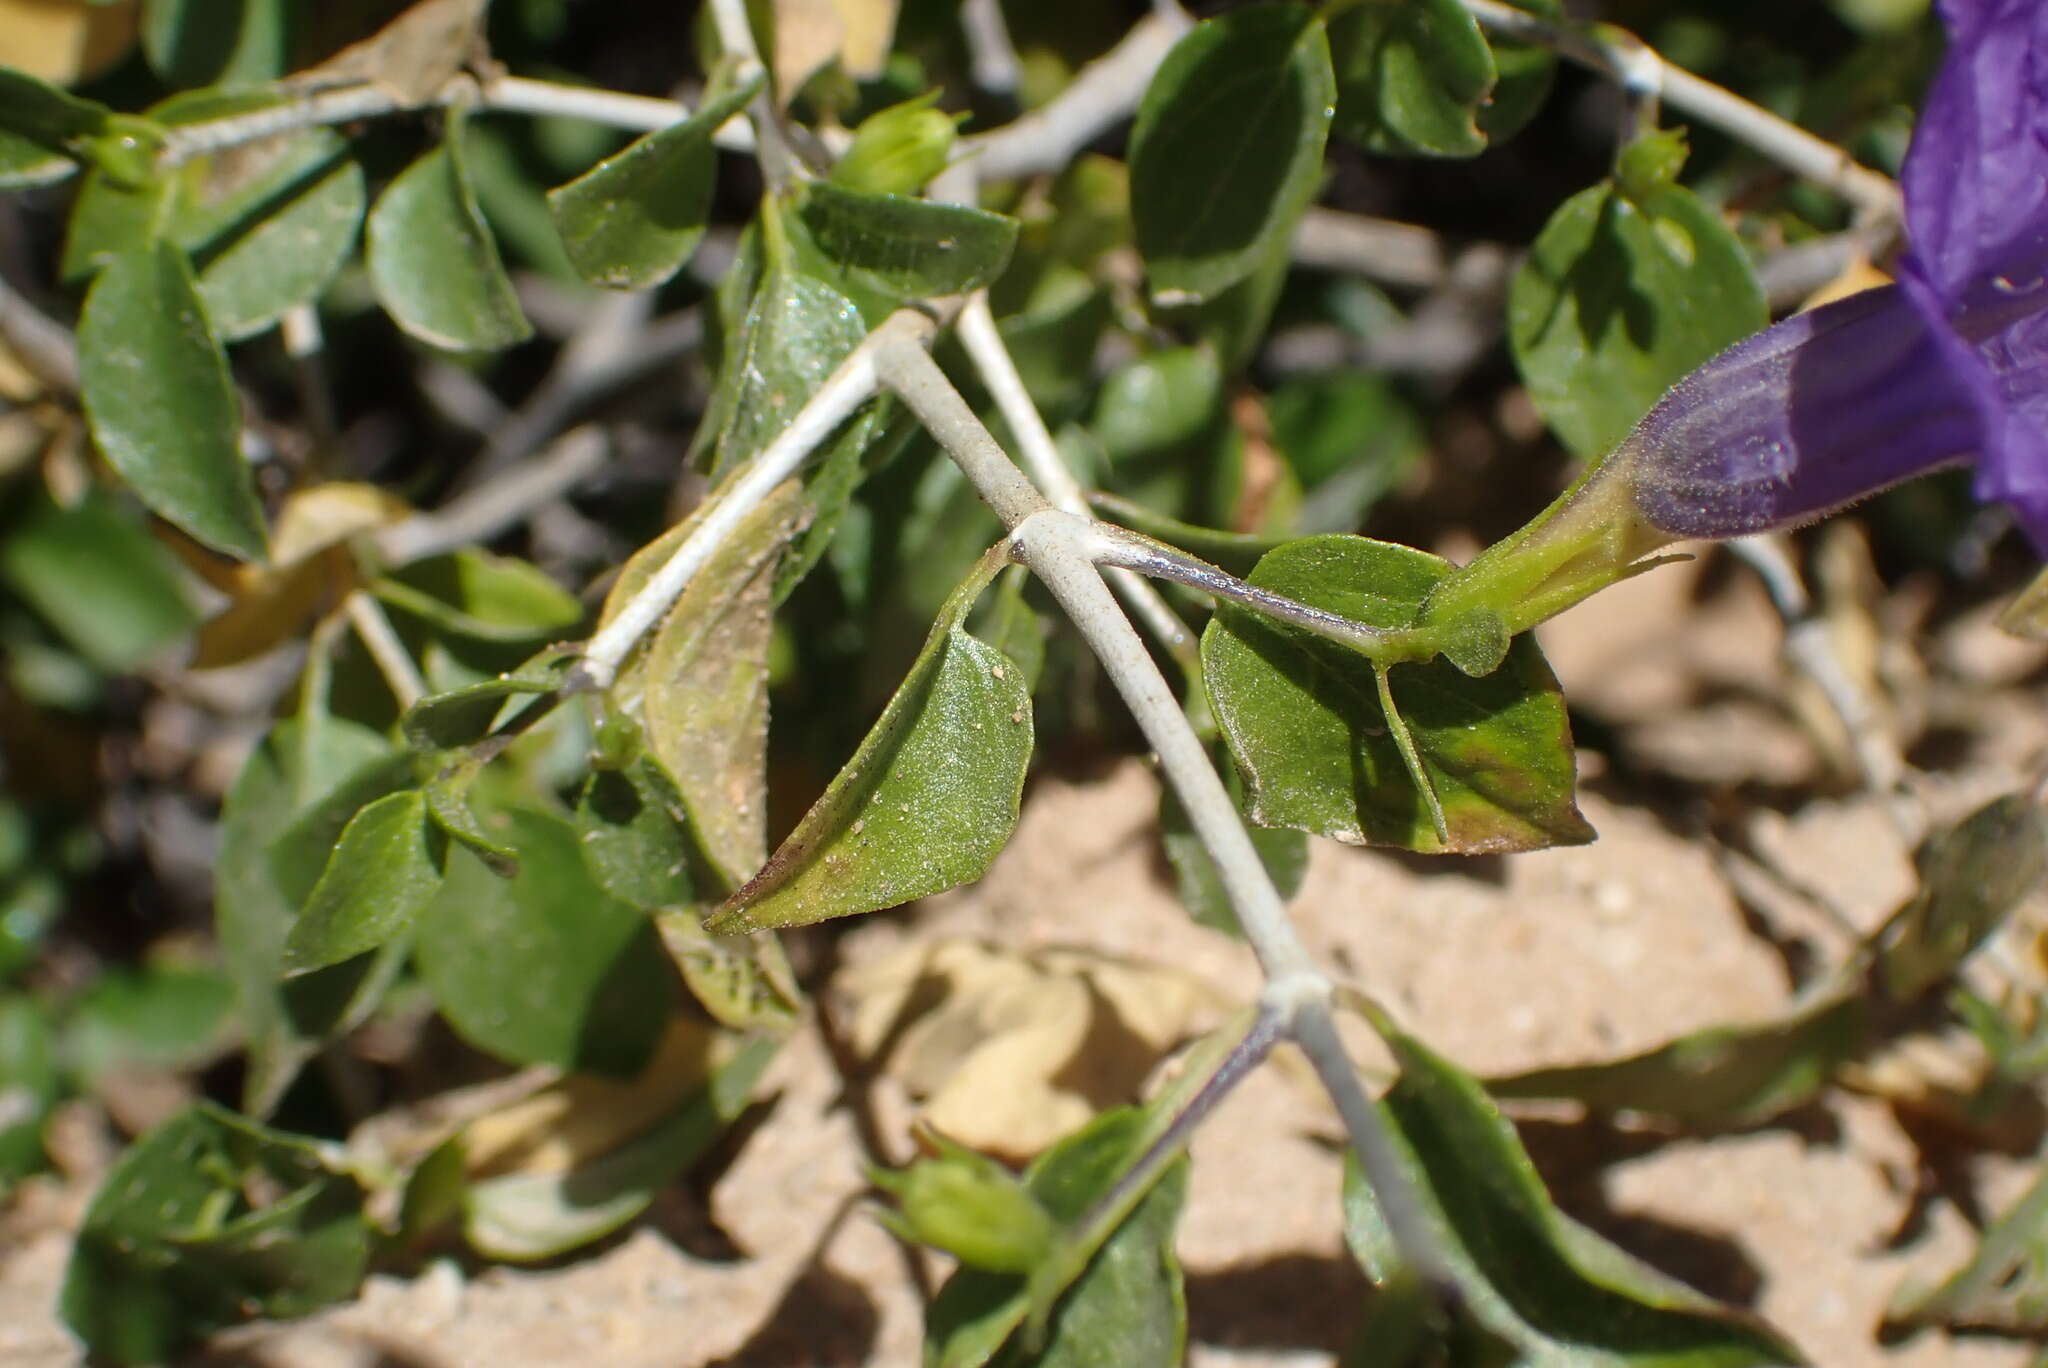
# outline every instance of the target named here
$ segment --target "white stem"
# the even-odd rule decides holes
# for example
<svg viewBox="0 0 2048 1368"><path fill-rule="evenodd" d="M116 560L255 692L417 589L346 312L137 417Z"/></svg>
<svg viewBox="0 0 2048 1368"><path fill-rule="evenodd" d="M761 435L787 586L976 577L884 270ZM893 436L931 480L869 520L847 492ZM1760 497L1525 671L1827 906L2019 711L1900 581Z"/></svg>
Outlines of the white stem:
<svg viewBox="0 0 2048 1368"><path fill-rule="evenodd" d="M1870 215L1896 220L1901 212L1898 186L1888 178L1860 164L1840 148L1728 90L1673 65L1638 40L1624 43L1619 29L1554 23L1499 0L1461 0L1462 5L1483 27L1504 36L1545 46L1572 60L1615 79L1627 90L1659 90L1666 103L1750 146L1795 173L1837 193Z"/></svg>
<svg viewBox="0 0 2048 1368"><path fill-rule="evenodd" d="M1021 82L1021 66L998 0L963 0L958 14L962 35L969 52L972 78L981 89L1000 95L1013 95Z"/></svg>
<svg viewBox="0 0 2048 1368"><path fill-rule="evenodd" d="M279 320L280 341L293 366L295 386L307 424L323 462L330 456L339 429L325 364L324 334L316 305L303 303L286 310Z"/></svg>
<svg viewBox="0 0 2048 1368"><path fill-rule="evenodd" d="M956 321L957 334L1017 442L1021 461L1030 478L1058 509L1086 518L1094 517L1084 491L1069 470L1031 397L999 332L985 290L972 295ZM1186 663L1194 660L1195 641L1186 624L1146 581L1127 570L1112 570L1109 582L1156 642Z"/></svg>
<svg viewBox="0 0 2048 1368"><path fill-rule="evenodd" d="M834 372L771 443L718 493L697 528L615 617L589 643L568 684L575 689L608 688L626 656L665 613L693 577L739 525L781 483L796 473L810 455L877 390L877 354L904 339L929 335L932 319L914 310L900 310L875 329Z"/></svg>
<svg viewBox="0 0 2048 1368"><path fill-rule="evenodd" d="M784 186L791 178L797 165L782 128L777 100L784 94L776 89L771 78L749 104L748 115L753 131L756 155L764 179L772 187ZM710 0L710 9L720 44L727 53L738 55L758 65L767 65L755 42L745 0Z"/></svg>
<svg viewBox="0 0 2048 1368"><path fill-rule="evenodd" d="M359 589L350 592L344 602L344 611L402 710L409 708L428 692L427 685L382 608L369 594Z"/></svg>
<svg viewBox="0 0 2048 1368"><path fill-rule="evenodd" d="M603 469L610 451L599 428L587 424L565 433L540 458L462 496L433 513L420 514L383 531L374 541L386 563L401 564L484 542L512 528Z"/></svg>
<svg viewBox="0 0 2048 1368"><path fill-rule="evenodd" d="M963 140L964 149L977 157L982 176L991 179L1007 179L1056 171L1066 166L1079 150L1134 112L1152 75L1173 45L1192 27L1193 21L1176 7L1157 11L1140 20L1110 52L1084 68L1063 91L1046 105L988 133Z"/></svg>

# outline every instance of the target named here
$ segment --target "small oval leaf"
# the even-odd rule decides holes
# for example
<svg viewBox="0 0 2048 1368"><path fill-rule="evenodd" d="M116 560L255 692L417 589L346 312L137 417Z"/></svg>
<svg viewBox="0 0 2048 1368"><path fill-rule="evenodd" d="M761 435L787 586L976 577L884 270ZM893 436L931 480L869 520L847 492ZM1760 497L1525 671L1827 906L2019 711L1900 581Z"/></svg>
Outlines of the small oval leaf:
<svg viewBox="0 0 2048 1368"><path fill-rule="evenodd" d="M820 252L859 284L898 301L965 292L993 283L1007 266L1019 232L1016 219L970 207L929 201L905 195L864 193L826 182L810 185L798 213Z"/></svg>
<svg viewBox="0 0 2048 1368"><path fill-rule="evenodd" d="M88 294L79 328L80 378L85 410L95 440L110 462L147 506L203 543L243 559L260 560L265 554L265 529L251 474L239 448L240 411L221 346L211 329L184 253L165 241L118 255L105 267Z"/></svg>
<svg viewBox="0 0 2048 1368"><path fill-rule="evenodd" d="M498 350L525 340L531 333L468 180L462 156L460 121L451 120L443 143L414 162L387 187L368 216L365 254L372 284L384 308L405 332L431 345L454 350Z"/></svg>
<svg viewBox="0 0 2048 1368"><path fill-rule="evenodd" d="M357 813L346 826L285 945L284 964L288 972L299 973L337 964L384 945L410 929L419 912L434 898L441 885L447 840L429 820L424 793L411 788L374 801Z"/></svg>
<svg viewBox="0 0 2048 1368"><path fill-rule="evenodd" d="M1369 661L1358 652L1226 604L1203 634L1203 661L1213 707L1235 759L1252 784L1251 816L1261 824L1296 827L1351 843L1392 845L1428 853L1506 852L1585 842L1594 835L1574 804L1574 762L1564 700L1532 638L1517 640L1499 671L1473 680L1443 660L1393 667L1390 688L1443 809L1450 840L1442 842L1396 745ZM1425 551L1330 533L1286 543L1264 557L1249 578L1253 584L1376 627L1406 626L1428 589L1450 569Z"/></svg>
<svg viewBox="0 0 2048 1368"><path fill-rule="evenodd" d="M1299 4L1271 4L1243 8L1199 23L1168 54L1145 93L1131 138L1131 205L1137 239L1155 296L1166 303L1194 303L1216 296L1258 268L1271 245L1284 238L1316 189L1336 91L1323 24L1313 11Z"/></svg>

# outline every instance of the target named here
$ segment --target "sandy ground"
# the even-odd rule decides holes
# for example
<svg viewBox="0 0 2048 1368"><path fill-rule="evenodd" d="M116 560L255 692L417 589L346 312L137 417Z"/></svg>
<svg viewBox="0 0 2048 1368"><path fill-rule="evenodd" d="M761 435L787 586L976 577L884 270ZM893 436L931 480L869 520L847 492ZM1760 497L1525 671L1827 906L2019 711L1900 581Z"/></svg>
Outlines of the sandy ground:
<svg viewBox="0 0 2048 1368"><path fill-rule="evenodd" d="M1602 836L1593 846L1505 859L1427 861L1319 844L1295 913L1315 952L1389 1005L1421 1038L1479 1073L1613 1057L1701 1026L1766 1017L1793 999L1793 969L1838 958L1856 927L1874 926L1913 886L1908 854L1872 799L1816 796L1817 753L1784 707L1774 618L1746 578L1729 578L1699 602L1695 570L1649 575L1554 623L1546 642L1569 696L1607 723L1609 755L1586 751L1583 808ZM863 1187L864 1130L890 1159L903 1156L909 1101L887 1076L849 1094L816 1032L804 1032L777 1058L765 1091L775 1099L708 1190L678 1189L638 1228L587 1257L546 1270L464 1273L445 1261L413 1280L373 1277L359 1302L293 1325L248 1327L221 1337L201 1361L215 1365L695 1365L914 1364L920 1355L920 1287L940 1271L914 1263L850 1202ZM1872 1331L1902 1279L1939 1277L1969 1253L1975 1235L1950 1200L1914 1207L1923 1159L1886 1106L1840 1093L1791 1122L1733 1135L1671 1139L1550 1115L1525 1122L1524 1137L1565 1209L1666 1271L1773 1320L1825 1368L1999 1368L2031 1362L2031 1350L2007 1341L1926 1334L1880 1350ZM1188 1275L1195 1366L1328 1365L1346 1342L1367 1288L1341 1245L1332 1123L1318 1097L1282 1066L1254 1075L1198 1136L1180 1249ZM1259 981L1243 947L1189 922L1176 903L1151 833L1157 788L1147 767L1131 761L1098 775L1039 777L1017 837L982 884L858 926L841 943L844 966L869 965L915 938L970 938L1018 950L1069 945L1173 966L1242 1001ZM1984 689L1961 760L1925 780L1930 809L1948 816L2018 784L2045 751L2037 650L2002 642L1977 618L1930 646L1948 674ZM42 1368L78 1361L49 1310L64 1256L63 1198L48 1197L57 1225L12 1251L0 1273L0 1365ZM2022 1176L2014 1163L1986 1159L1967 1169L1978 1196L1996 1211ZM1839 920L1785 889L1800 882L1826 890ZM1751 855L1716 853L1732 820ZM1732 794L1799 794L1761 805Z"/></svg>

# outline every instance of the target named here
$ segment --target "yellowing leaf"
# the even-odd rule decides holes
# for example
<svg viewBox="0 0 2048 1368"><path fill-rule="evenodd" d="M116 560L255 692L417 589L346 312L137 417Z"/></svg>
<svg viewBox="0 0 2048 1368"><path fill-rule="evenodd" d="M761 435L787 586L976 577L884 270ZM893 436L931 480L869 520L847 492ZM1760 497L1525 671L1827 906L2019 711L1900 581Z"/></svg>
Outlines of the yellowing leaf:
<svg viewBox="0 0 2048 1368"><path fill-rule="evenodd" d="M5 34L4 63L57 85L72 85L101 73L125 56L136 38L139 6L136 0L122 0L118 3L90 3L86 0L0 0L0 32Z"/></svg>

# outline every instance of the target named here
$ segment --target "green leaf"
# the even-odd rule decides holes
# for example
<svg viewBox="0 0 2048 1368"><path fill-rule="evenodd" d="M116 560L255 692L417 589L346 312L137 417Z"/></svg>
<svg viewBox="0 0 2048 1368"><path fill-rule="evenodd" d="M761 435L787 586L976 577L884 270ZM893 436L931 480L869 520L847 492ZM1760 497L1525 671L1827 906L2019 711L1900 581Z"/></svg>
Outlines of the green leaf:
<svg viewBox="0 0 2048 1368"><path fill-rule="evenodd" d="M1331 19L1329 39L1338 90L1335 131L1370 152L1400 156L1471 157L1484 150L1488 142L1479 120L1497 75L1494 58L1474 20L1456 0L1367 0L1344 9Z"/></svg>
<svg viewBox="0 0 2048 1368"><path fill-rule="evenodd" d="M875 112L862 121L845 153L834 163L830 173L832 183L848 191L914 195L945 167L957 137L956 117L934 107L941 92L934 90Z"/></svg>
<svg viewBox="0 0 2048 1368"><path fill-rule="evenodd" d="M166 964L106 970L73 1004L64 1024L63 1055L68 1072L89 1083L117 1068L176 1070L195 1067L217 1056L229 1042L228 1029L234 994L228 979L210 967Z"/></svg>
<svg viewBox="0 0 2048 1368"><path fill-rule="evenodd" d="M1188 1165L1184 1158L1169 1167L1128 1217L1112 1233L1054 1309L1045 1344L1032 1353L1014 1336L1029 1311L1028 1277L962 1267L941 1288L928 1313L925 1361L932 1368L975 1368L993 1361L1008 1368L1081 1368L1085 1365L1165 1365L1179 1363L1185 1347L1186 1317L1183 1277L1173 1251L1173 1236L1185 1197ZM1025 1173L1025 1188L1059 1223L1078 1223L1136 1161L1149 1128L1145 1112L1124 1108L1106 1112L1038 1158Z"/></svg>
<svg viewBox="0 0 2048 1368"><path fill-rule="evenodd" d="M1800 1363L1799 1354L1768 1327L1660 1275L1557 1211L1515 1133L1477 1082L1383 1020L1375 1023L1395 1055L1401 1074L1378 1106L1390 1127L1399 1167L1422 1198L1422 1220L1433 1233L1461 1298L1458 1314L1515 1344L1527 1364L1623 1364L1651 1368L1729 1368ZM1413 1276L1354 1160L1347 1160L1344 1196L1347 1241L1375 1285L1397 1284Z"/></svg>
<svg viewBox="0 0 2048 1368"><path fill-rule="evenodd" d="M1648 1051L1604 1064L1548 1068L1487 1080L1486 1087L1497 1098L1571 1098L1601 1113L1630 1112L1652 1115L1683 1126L1732 1128L1759 1124L1813 1099L1843 1065L1861 1056L1870 1042L1867 1002L1855 994L1832 993L1779 1019L1754 1025L1717 1027L1695 1032Z"/></svg>
<svg viewBox="0 0 2048 1368"><path fill-rule="evenodd" d="M2018 1335L2039 1335L2048 1330L2048 1189L2048 1170L2044 1170L2021 1198L1984 1231L1972 1256L1937 1288L1909 1285L1901 1289L1885 1319L1886 1332L1941 1326Z"/></svg>
<svg viewBox="0 0 2048 1368"><path fill-rule="evenodd" d="M44 1167L45 1159L42 1134L45 1117L60 1095L61 1076L55 1051L56 1040L45 1007L26 995L12 994L0 997L0 1078L6 1081L0 1092L6 1103L5 1116L0 1118L0 1194L6 1194L14 1180Z"/></svg>
<svg viewBox="0 0 2048 1368"><path fill-rule="evenodd" d="M331 966L383 946L410 929L420 911L431 902L441 887L446 839L429 820L425 794L415 789L391 794L364 807L346 826L285 945L285 970L298 973Z"/></svg>
<svg viewBox="0 0 2048 1368"><path fill-rule="evenodd" d="M637 673L648 742L672 778L705 855L725 881L721 894L739 886L761 868L767 854L767 791L768 657L772 634L772 595L777 564L808 516L801 485L788 480L749 515L689 583L647 649Z"/></svg>
<svg viewBox="0 0 2048 1368"><path fill-rule="evenodd" d="M904 195L862 193L826 181L808 185L797 213L819 251L855 283L898 302L966 292L991 284L1008 265L1019 230L1015 219L979 209L924 200Z"/></svg>
<svg viewBox="0 0 2048 1368"><path fill-rule="evenodd" d="M1491 40L1491 48L1497 79L1491 92L1477 112L1478 130L1492 143L1504 140L1522 129L1533 118L1550 92L1557 64L1556 54L1544 44ZM1547 20L1560 23L1568 18L1562 0L1515 0L1516 7Z"/></svg>
<svg viewBox="0 0 2048 1368"><path fill-rule="evenodd" d="M400 328L426 344L453 350L498 350L525 340L531 332L477 204L464 166L460 121L452 119L442 144L413 163L390 184L369 213L366 234L366 262L377 297Z"/></svg>
<svg viewBox="0 0 2048 1368"><path fill-rule="evenodd" d="M1176 450L1200 436L1220 413L1223 400L1223 375L1215 353L1208 347L1163 348L1121 366L1104 380L1096 401L1092 429L1111 461L1127 461Z"/></svg>
<svg viewBox="0 0 2048 1368"><path fill-rule="evenodd" d="M1182 38L1160 66L1143 98L1131 138L1131 201L1137 238L1154 297L1165 303L1191 303L1210 298L1252 273L1274 241L1284 240L1317 188L1336 89L1323 25L1312 9L1292 3L1246 7L1202 22Z"/></svg>
<svg viewBox="0 0 2048 1368"><path fill-rule="evenodd" d="M236 0L224 5L217 0L153 0L143 8L142 46L151 68L171 87L246 86L274 80L291 70L292 8L283 0Z"/></svg>
<svg viewBox="0 0 2048 1368"><path fill-rule="evenodd" d="M770 271L752 300L721 375L722 415L712 473L714 480L751 460L782 430L866 334L866 326L854 302L818 280L779 269Z"/></svg>
<svg viewBox="0 0 2048 1368"><path fill-rule="evenodd" d="M123 255L151 249L165 231L175 203L177 183L169 177L154 177L138 182L122 181L97 168L85 176L67 224L59 277L68 285L81 285L109 263Z"/></svg>
<svg viewBox="0 0 2048 1368"><path fill-rule="evenodd" d="M718 127L749 101L763 80L759 75L745 85L708 102L688 119L642 137L575 180L548 193L548 205L572 266L589 283L613 289L647 289L668 280L693 254L708 219L717 157L711 140Z"/></svg>
<svg viewBox="0 0 2048 1368"><path fill-rule="evenodd" d="M197 285L216 330L229 342L251 336L271 326L287 309L316 299L353 253L366 202L364 177L345 140L326 130L311 130L277 142L258 145L237 159L233 194L221 193L218 158L205 159L207 203L195 204L190 193L182 201L169 231L200 263Z"/></svg>
<svg viewBox="0 0 2048 1368"><path fill-rule="evenodd" d="M519 852L518 876L505 880L465 849L450 850L442 892L421 917L416 955L420 970L442 1012L459 1033L479 1047L512 1061L629 1077L647 1063L674 1002L673 980L646 914L600 888L583 856L574 825L539 811L512 809L503 814L507 843Z"/></svg>
<svg viewBox="0 0 2048 1368"><path fill-rule="evenodd" d="M64 179L77 170L77 163L72 158L20 134L0 129L0 193L32 188Z"/></svg>
<svg viewBox="0 0 2048 1368"><path fill-rule="evenodd" d="M718 935L706 932L694 911L670 908L657 914L656 921L664 945L691 994L714 1020L733 1031L767 1030L785 1034L796 1022L804 1000L784 951L772 931L743 935Z"/></svg>
<svg viewBox="0 0 2048 1368"><path fill-rule="evenodd" d="M121 1363L161 1362L211 1330L254 1317L295 1318L354 1295L367 1265L372 1237L362 1209L364 1195L353 1180L326 1169L317 1146L201 1101L150 1131L126 1151L106 1176L87 1211L67 1266L60 1302L61 1316L94 1354Z"/></svg>
<svg viewBox="0 0 2048 1368"><path fill-rule="evenodd" d="M1449 843L1440 841L1382 710L1373 668L1364 655L1226 603L1203 634L1203 660L1214 711L1237 763L1252 784L1252 819L1263 824L1295 827L1352 843L1392 845L1428 853L1514 851L1585 842L1594 835L1574 805L1574 760L1564 702L1537 646L1527 635L1517 640L1496 673L1472 680L1443 660L1394 667L1388 683L1448 821ZM1265 556L1249 578L1253 584L1373 626L1404 626L1448 563L1415 549L1337 534L1291 541Z"/></svg>
<svg viewBox="0 0 2048 1368"><path fill-rule="evenodd" d="M85 411L97 446L145 504L201 542L242 559L257 560L265 555L265 532L252 478L239 449L240 409L221 346L212 332L184 254L166 241L117 256L100 274L87 296L79 328L80 379Z"/></svg>
<svg viewBox="0 0 2048 1368"><path fill-rule="evenodd" d="M1382 498L1420 465L1430 451L1427 430L1416 412L1383 377L1364 373L1337 372L1291 378L1274 390L1266 404L1274 445L1302 485L1303 501L1294 523L1302 533L1354 531Z"/></svg>
<svg viewBox="0 0 2048 1368"><path fill-rule="evenodd" d="M106 131L112 111L97 102L83 99L15 68L0 65L0 129L51 150L61 150Z"/></svg>
<svg viewBox="0 0 2048 1368"><path fill-rule="evenodd" d="M366 1015L404 959L402 952L378 957L371 965L344 964L281 983L283 951L288 935L332 845L359 807L411 782L411 762L369 729L316 714L280 723L251 754L224 803L216 871L216 930L234 987L249 1058L242 1105L253 1116L267 1115L322 1040ZM281 845L288 858L272 858Z"/></svg>
<svg viewBox="0 0 2048 1368"><path fill-rule="evenodd" d="M0 537L0 581L35 609L59 634L96 666L111 673L130 671L192 628L199 617L183 590L178 566L168 551L114 500L94 491L71 507L60 507L41 494L34 497Z"/></svg>
<svg viewBox="0 0 2048 1368"><path fill-rule="evenodd" d="M465 1236L485 1257L521 1261L549 1258L601 1238L640 1214L658 1193L703 1155L752 1100L754 1089L781 1042L773 1037L758 1037L745 1043L713 1076L702 1093L648 1131L602 1157L564 1173L515 1174L474 1183L465 1198Z"/></svg>
<svg viewBox="0 0 2048 1368"><path fill-rule="evenodd" d="M1877 936L1876 980L1894 1002L1911 1002L1945 979L2024 902L2048 872L2048 825L2038 804L2025 792L1996 798L1953 826L1933 832L1914 854L1921 887Z"/></svg>
<svg viewBox="0 0 2048 1368"><path fill-rule="evenodd" d="M1509 336L1516 361L1541 412L1566 444L1581 455L1600 455L1616 445L1672 384L1727 346L1767 325L1768 316L1760 286L1740 242L1716 214L1684 187L1668 187L1638 204L1604 183L1572 197L1552 216L1510 285Z"/></svg>
<svg viewBox="0 0 2048 1368"><path fill-rule="evenodd" d="M870 1168L870 1183L896 1197L896 1209L882 1214L885 1222L903 1238L947 1251L967 1266L994 1272L1027 1273L1051 1252L1057 1226L1048 1210L1004 1164L937 1135L938 1153L896 1170Z"/></svg>
<svg viewBox="0 0 2048 1368"><path fill-rule="evenodd" d="M581 623L584 615L581 602L528 562L468 548L404 565L373 582L369 589L381 602L419 619L437 632L477 642L507 644L538 644L562 637Z"/></svg>
<svg viewBox="0 0 2048 1368"><path fill-rule="evenodd" d="M971 881L982 874L1014 831L1033 735L1030 695L1019 667L957 626L1001 564L987 557L949 601L908 675L848 764L755 877L731 896L705 924L717 932L796 926L890 907Z"/></svg>
<svg viewBox="0 0 2048 1368"><path fill-rule="evenodd" d="M423 698L413 705L401 720L401 730L411 745L423 751L451 750L470 745L486 736L510 700L538 697L555 691L579 655L573 647L550 647L507 674ZM447 609L438 607L428 610L440 615ZM446 603L428 596L436 605Z"/></svg>
<svg viewBox="0 0 2048 1368"><path fill-rule="evenodd" d="M577 799L575 819L584 854L596 882L610 895L646 909L686 905L692 898L690 833L684 824L684 803L668 773L650 757L640 754L618 768L593 768Z"/></svg>

